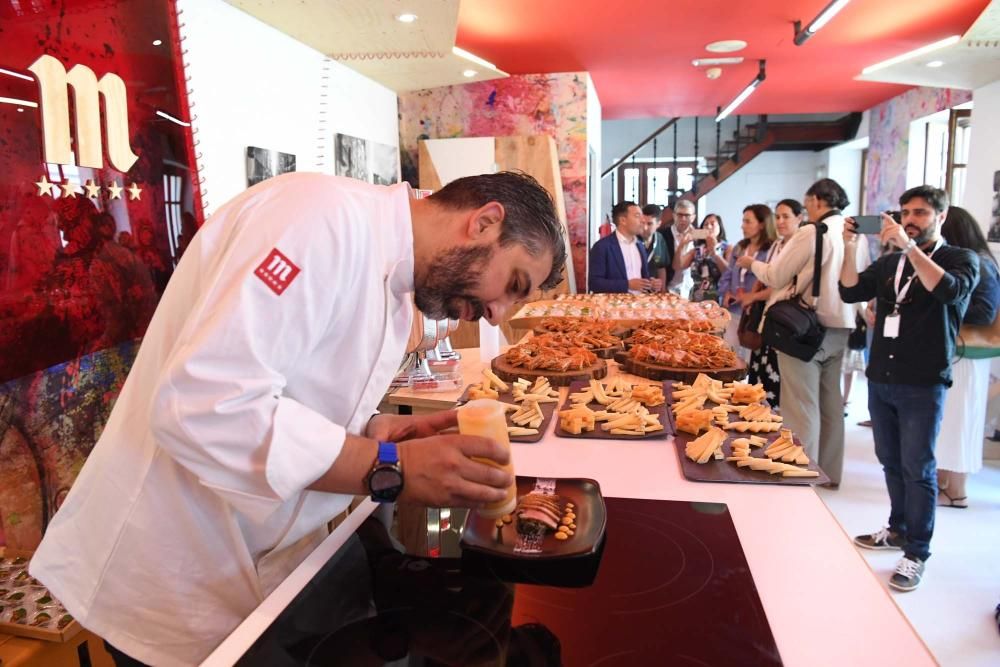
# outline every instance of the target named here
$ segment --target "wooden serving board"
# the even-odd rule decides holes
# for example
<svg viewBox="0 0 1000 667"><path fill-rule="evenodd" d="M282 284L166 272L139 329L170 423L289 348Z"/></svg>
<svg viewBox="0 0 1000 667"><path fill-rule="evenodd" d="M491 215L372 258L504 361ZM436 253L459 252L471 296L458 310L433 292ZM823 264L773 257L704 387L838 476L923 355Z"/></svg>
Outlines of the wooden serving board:
<svg viewBox="0 0 1000 667"><path fill-rule="evenodd" d="M664 404L649 409L650 413L657 414L660 418L660 423L665 427L661 430L641 435L630 435L612 434L601 429L601 422L598 423L594 431L584 431L579 434L570 433L562 429L557 418L555 429L555 435L560 437L571 438L605 440L639 440L664 439L674 432L669 408L669 403L665 402ZM569 387L569 392L574 393L585 390L589 387L589 382L574 381ZM603 410L604 406L595 401L591 401L586 406L595 411ZM565 410L574 407L573 403L568 397L560 409ZM665 394L670 388L664 385L663 389Z"/></svg>
<svg viewBox="0 0 1000 667"><path fill-rule="evenodd" d="M755 471L728 461L711 459L704 464L699 464L686 457L685 446L696 437L684 432L678 432L673 439L682 471L687 480L699 482L747 483L793 486L804 486L829 483L831 479L812 460L806 468L819 472L819 477L784 477L780 474L772 474L765 471ZM731 442L734 439L751 435L728 430L732 435L722 446L722 451L726 457L732 456ZM756 458L766 458L762 448L753 447L750 454ZM779 433L760 434L767 438L769 443L776 439ZM796 436L795 443L801 445Z"/></svg>
<svg viewBox="0 0 1000 667"><path fill-rule="evenodd" d="M552 416L558 404L558 400L550 402L539 403L539 407L543 415L543 420L541 424L538 428L538 434L522 436L509 436L510 442L523 443L535 443L540 441L545 434L552 420ZM514 399L511 391L499 392L499 400L504 403L513 404L517 403ZM456 404L459 407L468 402L468 396L471 388L479 385L468 385ZM508 426L518 426L511 421L512 412L507 411L506 416Z"/></svg>
<svg viewBox="0 0 1000 667"><path fill-rule="evenodd" d="M805 468L819 472L819 477L784 477L779 474L772 474L765 471L755 471L728 461L711 459L703 464L698 464L687 457L685 451L686 445L697 437L685 432L678 431L672 420L675 435L674 442L681 468L685 478L691 481L706 482L769 484L792 486L805 486L829 483L831 478L812 460ZM721 447L725 457L732 456L731 442L738 438L746 438L752 435L758 435L766 439L769 444L762 448L751 447L751 455L758 458L765 458L764 449L780 436L779 432L757 434L726 430L729 436ZM673 402L672 388L665 389L667 411L673 421ZM706 410L715 407L716 403L709 401L705 404ZM793 437L795 444L802 446L798 437ZM734 421L732 414L729 421Z"/></svg>
<svg viewBox="0 0 1000 667"><path fill-rule="evenodd" d="M704 374L714 379L729 382L743 380L748 374L746 363L737 358L738 365L732 367L719 369L705 369L674 367L655 364L631 359L626 352L619 352L614 357L623 372L629 373L654 380L672 380L692 383L699 374Z"/></svg>
<svg viewBox="0 0 1000 667"><path fill-rule="evenodd" d="M606 361L599 358L595 364L581 369L562 372L540 369L533 370L513 365L506 361L504 355L500 355L491 362L491 368L496 375L506 382L511 382L520 377L532 380L540 376L546 376L552 386L566 386L575 380L584 381L591 379L602 379L607 375L608 369Z"/></svg>

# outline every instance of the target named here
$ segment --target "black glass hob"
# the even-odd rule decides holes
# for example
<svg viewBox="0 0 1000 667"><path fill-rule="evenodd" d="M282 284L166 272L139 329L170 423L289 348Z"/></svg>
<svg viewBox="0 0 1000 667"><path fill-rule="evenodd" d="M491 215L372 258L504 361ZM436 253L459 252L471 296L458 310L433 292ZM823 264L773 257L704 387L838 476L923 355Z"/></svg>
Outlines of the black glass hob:
<svg viewBox="0 0 1000 667"><path fill-rule="evenodd" d="M246 666L316 665L507 665L512 666L587 665L639 667L645 665L781 665L781 660L726 504L606 498L607 527L599 570L592 585L580 588L508 583L491 576L463 571L461 559L412 557L397 552L380 522L370 518L237 663Z"/></svg>

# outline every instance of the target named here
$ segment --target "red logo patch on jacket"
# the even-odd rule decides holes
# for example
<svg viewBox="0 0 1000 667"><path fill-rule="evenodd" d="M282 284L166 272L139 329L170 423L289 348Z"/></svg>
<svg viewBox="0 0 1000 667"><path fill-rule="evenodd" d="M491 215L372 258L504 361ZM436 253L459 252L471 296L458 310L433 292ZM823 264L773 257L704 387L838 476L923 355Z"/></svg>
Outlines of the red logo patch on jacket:
<svg viewBox="0 0 1000 667"><path fill-rule="evenodd" d="M259 278L274 292L280 296L302 270L278 250L274 247L267 257L256 269L254 273Z"/></svg>

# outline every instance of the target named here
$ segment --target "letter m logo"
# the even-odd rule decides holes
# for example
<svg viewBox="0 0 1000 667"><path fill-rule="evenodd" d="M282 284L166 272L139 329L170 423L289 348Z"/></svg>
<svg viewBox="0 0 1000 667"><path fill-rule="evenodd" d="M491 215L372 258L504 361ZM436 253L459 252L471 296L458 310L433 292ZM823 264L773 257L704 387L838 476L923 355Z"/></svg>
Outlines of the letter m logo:
<svg viewBox="0 0 1000 667"><path fill-rule="evenodd" d="M50 55L42 55L28 68L38 79L40 93L44 139L44 152L46 163L73 165L68 96L68 87L73 88L76 114L75 132L78 166L104 168L103 151L100 121L101 114L99 95L104 99L107 152L112 165L121 172L127 172L139 158L130 148L126 89L122 78L112 73L107 73L99 80L89 67L77 64L67 73L60 61Z"/></svg>
<svg viewBox="0 0 1000 667"><path fill-rule="evenodd" d="M260 279L276 294L281 295L300 272L300 268L278 250L274 248L257 268L254 273Z"/></svg>

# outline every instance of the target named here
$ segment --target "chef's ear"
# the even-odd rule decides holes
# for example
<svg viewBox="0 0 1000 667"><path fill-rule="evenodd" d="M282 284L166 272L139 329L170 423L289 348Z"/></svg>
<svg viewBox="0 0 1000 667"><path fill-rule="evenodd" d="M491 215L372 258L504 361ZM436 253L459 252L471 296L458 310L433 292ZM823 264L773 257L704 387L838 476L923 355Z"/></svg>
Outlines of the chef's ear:
<svg viewBox="0 0 1000 667"><path fill-rule="evenodd" d="M493 201L475 210L469 218L467 232L470 238L479 242L490 241L499 237L502 224L505 217L505 209L501 203Z"/></svg>

